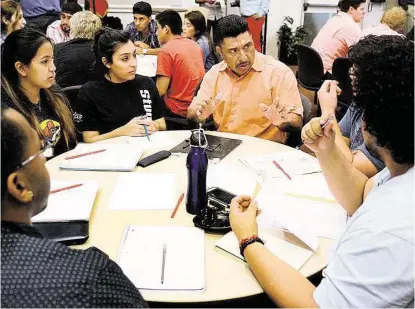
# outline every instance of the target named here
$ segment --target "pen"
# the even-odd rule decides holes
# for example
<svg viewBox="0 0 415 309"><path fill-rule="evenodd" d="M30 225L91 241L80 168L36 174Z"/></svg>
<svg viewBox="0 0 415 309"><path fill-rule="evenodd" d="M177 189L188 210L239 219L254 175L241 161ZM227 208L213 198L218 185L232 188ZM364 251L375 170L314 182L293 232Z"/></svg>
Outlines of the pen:
<svg viewBox="0 0 415 309"><path fill-rule="evenodd" d="M83 185L81 182L80 184L76 184L61 188L53 190L50 191L50 194L52 194L67 190L79 187Z"/></svg>
<svg viewBox="0 0 415 309"><path fill-rule="evenodd" d="M175 215L184 197L184 193L182 193L178 200L173 212L172 211L171 218L174 218Z"/></svg>
<svg viewBox="0 0 415 309"><path fill-rule="evenodd" d="M283 172L286 177L290 180L292 180L292 179L288 173L274 160L273 159L273 164L282 172Z"/></svg>
<svg viewBox="0 0 415 309"><path fill-rule="evenodd" d="M146 125L143 125L146 135L146 136L148 140L149 142L150 140L147 127Z"/></svg>
<svg viewBox="0 0 415 309"><path fill-rule="evenodd" d="M162 285L164 282L165 267L166 251L166 244L163 244L163 248L162 261L161 283Z"/></svg>
<svg viewBox="0 0 415 309"><path fill-rule="evenodd" d="M102 149L98 150L90 152L79 154L72 156L66 157L65 160L69 160L79 158L85 156L91 155L99 153L106 151L106 149Z"/></svg>
<svg viewBox="0 0 415 309"><path fill-rule="evenodd" d="M321 125L321 128L324 129L334 117L332 114L330 117L329 115L329 117L323 125ZM303 144L303 142L300 142L300 144L297 144L299 145L294 148L297 150L301 149L300 148Z"/></svg>

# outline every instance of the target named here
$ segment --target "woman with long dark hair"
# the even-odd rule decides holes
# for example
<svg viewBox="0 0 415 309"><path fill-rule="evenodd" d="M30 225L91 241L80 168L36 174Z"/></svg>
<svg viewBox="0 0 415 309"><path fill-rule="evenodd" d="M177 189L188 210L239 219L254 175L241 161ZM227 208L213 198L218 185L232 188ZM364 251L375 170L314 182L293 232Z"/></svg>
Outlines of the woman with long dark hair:
<svg viewBox="0 0 415 309"><path fill-rule="evenodd" d="M203 53L206 73L215 63L216 65L217 61L212 44L206 33L206 20L203 14L199 11L191 11L185 14L185 19L183 25L183 36L193 40L197 42L202 49Z"/></svg>
<svg viewBox="0 0 415 309"><path fill-rule="evenodd" d="M159 102L160 98L155 84L151 78L143 76L136 75L136 49L127 32L117 30L104 27L95 34L93 49L96 57L95 69L97 78L84 84L79 92L77 102L74 107L77 118L77 125L83 136L85 142L93 142L121 136L143 136L158 130L165 130L166 125L163 118L159 119L164 113L164 109Z"/></svg>
<svg viewBox="0 0 415 309"><path fill-rule="evenodd" d="M49 39L42 33L29 27L11 33L4 41L1 65L2 87L2 103L19 111L29 122L34 129L38 132L39 136L50 139L55 144L55 155L71 149L76 143L76 134L72 116L72 112L66 99L55 83L55 66L53 60L53 48Z"/></svg>
<svg viewBox="0 0 415 309"><path fill-rule="evenodd" d="M7 36L14 31L24 28L26 22L23 16L22 9L19 3L12 0L1 1L1 45Z"/></svg>

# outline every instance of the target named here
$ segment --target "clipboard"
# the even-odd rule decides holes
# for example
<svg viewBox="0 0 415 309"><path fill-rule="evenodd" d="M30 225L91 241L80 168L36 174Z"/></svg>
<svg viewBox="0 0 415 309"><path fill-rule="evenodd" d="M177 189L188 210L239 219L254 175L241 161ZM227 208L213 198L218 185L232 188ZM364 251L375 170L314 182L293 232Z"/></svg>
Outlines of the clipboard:
<svg viewBox="0 0 415 309"><path fill-rule="evenodd" d="M217 158L221 160L227 156L231 152L242 143L242 140L236 139L227 138L206 134L205 133L208 143L207 151L208 159L213 159ZM181 143L176 146L169 151L172 153L190 153L190 143L188 138Z"/></svg>

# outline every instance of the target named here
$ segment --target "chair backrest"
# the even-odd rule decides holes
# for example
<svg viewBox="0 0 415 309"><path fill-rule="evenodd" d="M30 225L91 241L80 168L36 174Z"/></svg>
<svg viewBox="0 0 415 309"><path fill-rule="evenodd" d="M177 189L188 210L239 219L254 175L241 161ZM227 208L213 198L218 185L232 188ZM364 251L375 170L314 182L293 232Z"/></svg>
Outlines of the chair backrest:
<svg viewBox="0 0 415 309"><path fill-rule="evenodd" d="M67 98L69 102L73 110L77 99L77 98L79 90L82 86L83 85L75 85L77 86L72 86L64 88L62 90Z"/></svg>
<svg viewBox="0 0 415 309"><path fill-rule="evenodd" d="M304 125L308 123L311 119L312 115L312 105L311 101L305 96L306 95L300 94L301 100L303 107L303 123Z"/></svg>
<svg viewBox="0 0 415 309"><path fill-rule="evenodd" d="M343 92L338 96L338 100L340 104L344 106L348 106L352 103L353 99L353 95L352 84L349 71L352 65L351 61L347 58L337 58L333 63L332 71L333 79L339 82L339 87Z"/></svg>
<svg viewBox="0 0 415 309"><path fill-rule="evenodd" d="M303 85L311 87L320 87L324 79L324 70L323 63L321 57L316 50L308 46L301 44L296 45L297 50L298 66L297 76L299 80Z"/></svg>

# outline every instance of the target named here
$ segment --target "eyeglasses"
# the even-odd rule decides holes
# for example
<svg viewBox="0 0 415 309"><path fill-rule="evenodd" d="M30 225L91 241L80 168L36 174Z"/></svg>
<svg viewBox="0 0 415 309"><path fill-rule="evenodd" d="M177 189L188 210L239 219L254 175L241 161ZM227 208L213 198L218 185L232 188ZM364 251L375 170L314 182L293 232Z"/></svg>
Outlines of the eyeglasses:
<svg viewBox="0 0 415 309"><path fill-rule="evenodd" d="M45 138L42 138L41 141L41 148L38 152L31 156L27 159L18 165L17 164L16 170L18 170L22 168L27 165L37 157L43 154L46 158L53 156L53 141L49 139Z"/></svg>

